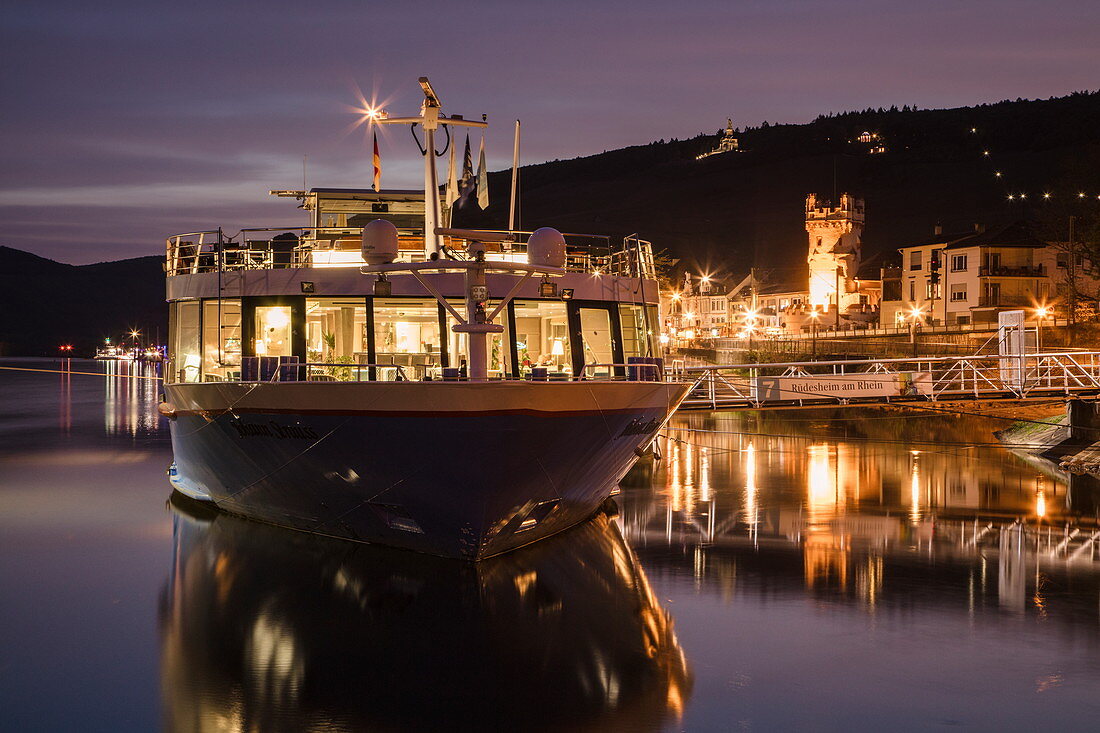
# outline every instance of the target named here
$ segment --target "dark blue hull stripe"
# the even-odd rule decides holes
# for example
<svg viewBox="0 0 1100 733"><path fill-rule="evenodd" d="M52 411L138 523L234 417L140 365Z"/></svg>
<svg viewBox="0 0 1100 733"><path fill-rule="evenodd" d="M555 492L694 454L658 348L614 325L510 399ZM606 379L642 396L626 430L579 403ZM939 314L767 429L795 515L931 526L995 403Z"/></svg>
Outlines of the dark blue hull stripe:
<svg viewBox="0 0 1100 733"><path fill-rule="evenodd" d="M439 555L478 559L521 546L578 523L593 514L636 459L636 449L648 444L665 417L663 408L608 413L515 415L460 414L442 417L348 414L227 413L211 418L180 413L171 426L178 475L209 493L215 503L229 511L275 524L335 536L408 548Z"/></svg>

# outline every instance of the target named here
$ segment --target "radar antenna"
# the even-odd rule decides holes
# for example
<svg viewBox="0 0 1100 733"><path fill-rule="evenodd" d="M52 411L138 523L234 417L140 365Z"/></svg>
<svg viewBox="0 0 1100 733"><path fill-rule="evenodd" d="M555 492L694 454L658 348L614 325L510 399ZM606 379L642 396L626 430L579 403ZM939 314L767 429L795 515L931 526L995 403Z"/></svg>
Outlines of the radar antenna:
<svg viewBox="0 0 1100 733"><path fill-rule="evenodd" d="M418 117L389 117L385 111L376 112L374 121L380 124L402 124L421 125L425 137L423 154L425 159L424 180L424 210L425 214L424 241L425 258L430 260L439 258L441 251L438 229L441 218L434 135L439 126L487 127L487 122L467 120L457 115L450 117L441 114L441 103L427 76L418 78L425 97Z"/></svg>

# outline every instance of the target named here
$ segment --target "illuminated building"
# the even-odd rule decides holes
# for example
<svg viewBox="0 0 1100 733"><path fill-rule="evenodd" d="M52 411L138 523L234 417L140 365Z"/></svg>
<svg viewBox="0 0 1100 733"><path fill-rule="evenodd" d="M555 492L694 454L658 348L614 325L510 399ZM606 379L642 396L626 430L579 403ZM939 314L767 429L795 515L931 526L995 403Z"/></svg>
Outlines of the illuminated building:
<svg viewBox="0 0 1100 733"><path fill-rule="evenodd" d="M714 149L706 153L697 156L696 160L719 154L730 152L741 152L740 144L733 126L732 119L728 117L727 122L727 127L717 145Z"/></svg>
<svg viewBox="0 0 1100 733"><path fill-rule="evenodd" d="M1099 282L1092 276L1089 264L1078 254L1076 263L1072 263L1066 243L1048 242L1036 236L1026 224L1018 222L990 231L977 224L969 231L946 233L937 225L932 238L899 248L901 265L882 269L883 291L881 322L884 326L901 325L914 309L920 309L926 322L936 325L970 326L977 324L996 324L1001 311L1025 309L1031 319L1042 305L1068 300L1071 280L1075 283L1079 307L1095 300ZM1044 310L1040 317L1065 318L1055 306Z"/></svg>

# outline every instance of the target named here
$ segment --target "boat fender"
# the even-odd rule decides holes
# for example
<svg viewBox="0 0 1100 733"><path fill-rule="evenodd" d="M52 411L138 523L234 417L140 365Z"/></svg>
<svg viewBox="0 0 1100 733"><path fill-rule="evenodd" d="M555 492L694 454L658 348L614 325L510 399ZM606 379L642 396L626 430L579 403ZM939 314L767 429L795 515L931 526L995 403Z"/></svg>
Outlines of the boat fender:
<svg viewBox="0 0 1100 733"><path fill-rule="evenodd" d="M166 402L160 402L157 407L158 411L161 415L170 419L175 419L177 411L176 407L172 403Z"/></svg>

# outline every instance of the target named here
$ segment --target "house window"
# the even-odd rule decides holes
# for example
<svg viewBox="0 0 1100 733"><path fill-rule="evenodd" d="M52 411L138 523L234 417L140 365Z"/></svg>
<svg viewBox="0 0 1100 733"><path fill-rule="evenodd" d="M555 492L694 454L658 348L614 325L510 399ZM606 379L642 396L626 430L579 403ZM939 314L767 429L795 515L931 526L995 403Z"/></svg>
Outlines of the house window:
<svg viewBox="0 0 1100 733"><path fill-rule="evenodd" d="M909 280L909 301L916 301L916 295L915 280Z"/></svg>
<svg viewBox="0 0 1100 733"><path fill-rule="evenodd" d="M915 250L910 253L910 271L918 271L922 269L921 258L921 250Z"/></svg>
<svg viewBox="0 0 1100 733"><path fill-rule="evenodd" d="M957 324L962 325L966 325L970 323L970 315L961 315L961 314L957 316Z"/></svg>
<svg viewBox="0 0 1100 733"><path fill-rule="evenodd" d="M967 298L967 289L965 285L952 285L951 296L951 301L965 301Z"/></svg>
<svg viewBox="0 0 1100 733"><path fill-rule="evenodd" d="M938 283L926 282L926 299L938 299L940 296L940 284Z"/></svg>
<svg viewBox="0 0 1100 733"><path fill-rule="evenodd" d="M967 270L967 255L963 254L959 255L953 255L951 261L951 272L961 272Z"/></svg>

